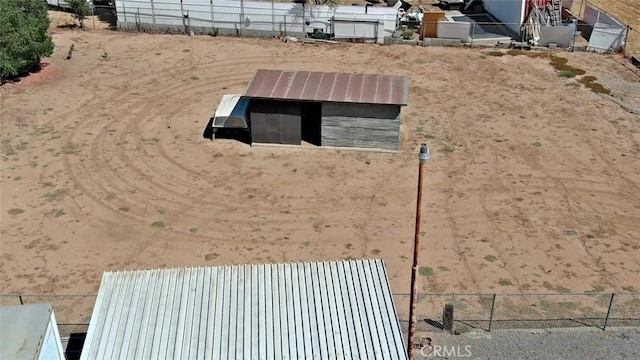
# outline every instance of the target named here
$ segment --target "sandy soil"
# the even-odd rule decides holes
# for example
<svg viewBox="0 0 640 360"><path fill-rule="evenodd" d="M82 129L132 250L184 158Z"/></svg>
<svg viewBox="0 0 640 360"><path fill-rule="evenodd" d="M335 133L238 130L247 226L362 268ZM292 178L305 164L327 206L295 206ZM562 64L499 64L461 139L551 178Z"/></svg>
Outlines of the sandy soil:
<svg viewBox="0 0 640 360"><path fill-rule="evenodd" d="M436 292L481 292L637 290L640 283L640 132L640 118L623 110L611 97L592 93L572 80L559 77L547 60L516 56L493 57L480 50L347 44L335 45L308 45L258 39L195 37L61 30L53 34L57 49L41 75L0 88L0 117L2 121L1 226L0 292L63 293L96 292L104 270L378 257L386 259L394 293L408 292L415 210L418 143L428 140L434 152L426 172L421 266L430 267L420 278L420 289ZM252 147L234 140L205 140L201 134L223 93L240 93L258 68L400 74L410 78L410 103L402 112L401 151L391 154L304 148ZM588 74L637 83L638 78L611 58L592 54L567 54L571 64L583 66ZM71 43L76 49L71 60L64 60Z"/></svg>
<svg viewBox="0 0 640 360"><path fill-rule="evenodd" d="M83 21L83 29L86 31L109 29L111 25L110 21L114 21L112 11L107 7L97 7L94 11L94 15L87 16ZM50 30L53 34L59 29L66 29L80 27L80 22L73 17L72 13L60 11L48 11L50 22Z"/></svg>

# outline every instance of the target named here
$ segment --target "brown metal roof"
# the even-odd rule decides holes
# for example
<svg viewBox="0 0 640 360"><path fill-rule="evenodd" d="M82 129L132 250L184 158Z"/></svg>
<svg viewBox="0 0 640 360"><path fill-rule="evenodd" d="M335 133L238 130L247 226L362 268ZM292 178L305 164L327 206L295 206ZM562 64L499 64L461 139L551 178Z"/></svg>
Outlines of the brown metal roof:
<svg viewBox="0 0 640 360"><path fill-rule="evenodd" d="M248 97L274 99L357 103L407 105L408 99L408 81L405 77L386 75L362 74L331 73L300 71L266 70L258 70L247 87L244 95Z"/></svg>

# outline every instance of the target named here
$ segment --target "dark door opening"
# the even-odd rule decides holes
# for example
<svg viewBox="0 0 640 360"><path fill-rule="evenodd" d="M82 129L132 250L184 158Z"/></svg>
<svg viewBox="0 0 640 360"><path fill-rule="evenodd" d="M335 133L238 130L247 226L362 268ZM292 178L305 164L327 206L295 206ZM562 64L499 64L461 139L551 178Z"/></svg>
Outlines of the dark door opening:
<svg viewBox="0 0 640 360"><path fill-rule="evenodd" d="M314 102L303 102L301 109L301 133L302 141L304 141L317 146L321 146L321 122L322 104Z"/></svg>

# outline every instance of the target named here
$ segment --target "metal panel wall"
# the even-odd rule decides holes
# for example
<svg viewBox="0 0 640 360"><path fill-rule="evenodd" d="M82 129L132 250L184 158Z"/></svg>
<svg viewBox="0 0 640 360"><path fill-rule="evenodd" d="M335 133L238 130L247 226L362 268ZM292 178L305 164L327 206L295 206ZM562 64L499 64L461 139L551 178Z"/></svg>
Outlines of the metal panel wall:
<svg viewBox="0 0 640 360"><path fill-rule="evenodd" d="M251 101L250 110L250 123L252 142L257 143L269 143L299 145L301 144L301 104L297 102L254 100Z"/></svg>
<svg viewBox="0 0 640 360"><path fill-rule="evenodd" d="M471 23L467 22L455 22L439 21L437 24L437 37L445 39L460 39L464 43L469 42L469 37L471 29Z"/></svg>
<svg viewBox="0 0 640 360"><path fill-rule="evenodd" d="M382 21L376 17L379 15L353 15L349 16L336 14L334 17L334 35L336 39L360 39L373 40L380 44L384 43L384 25Z"/></svg>
<svg viewBox="0 0 640 360"><path fill-rule="evenodd" d="M615 18L592 5L587 5L585 9L584 21L594 27L589 37L589 43L586 50L598 52L616 52L624 46L627 36L627 27Z"/></svg>
<svg viewBox="0 0 640 360"><path fill-rule="evenodd" d="M358 147L391 150L397 150L399 145L400 106L393 105L324 103L322 109L322 146L349 147Z"/></svg>
<svg viewBox="0 0 640 360"><path fill-rule="evenodd" d="M572 27L564 26L540 26L540 39L538 45L541 46L546 47L553 43L554 44L561 48L567 48L571 46L571 42L573 38L573 33L574 31Z"/></svg>
<svg viewBox="0 0 640 360"><path fill-rule="evenodd" d="M525 4L525 0L483 0L484 9L515 32L520 34L520 26L524 20L526 7Z"/></svg>
<svg viewBox="0 0 640 360"><path fill-rule="evenodd" d="M53 309L52 308L45 333L41 343L40 353L37 360L64 360L65 358L64 351L62 345L57 323Z"/></svg>

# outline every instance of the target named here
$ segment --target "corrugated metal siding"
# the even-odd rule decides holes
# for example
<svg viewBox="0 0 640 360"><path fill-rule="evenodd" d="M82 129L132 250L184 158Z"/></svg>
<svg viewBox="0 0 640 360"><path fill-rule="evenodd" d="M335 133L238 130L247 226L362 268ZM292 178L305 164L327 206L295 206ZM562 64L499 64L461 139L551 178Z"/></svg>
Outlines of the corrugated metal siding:
<svg viewBox="0 0 640 360"><path fill-rule="evenodd" d="M332 73L297 71L267 70L258 70L245 91L245 96L254 98L332 102L341 102L375 104L383 104L406 105L408 101L408 81L405 77L386 75Z"/></svg>
<svg viewBox="0 0 640 360"><path fill-rule="evenodd" d="M255 265L115 272L104 274L82 353L81 359L406 359L404 344L391 293L383 260L355 260L335 262Z"/></svg>
<svg viewBox="0 0 640 360"><path fill-rule="evenodd" d="M338 147L354 147L393 150L398 150L399 144L400 114L400 106L324 103L322 109L321 131L322 137L322 145Z"/></svg>

